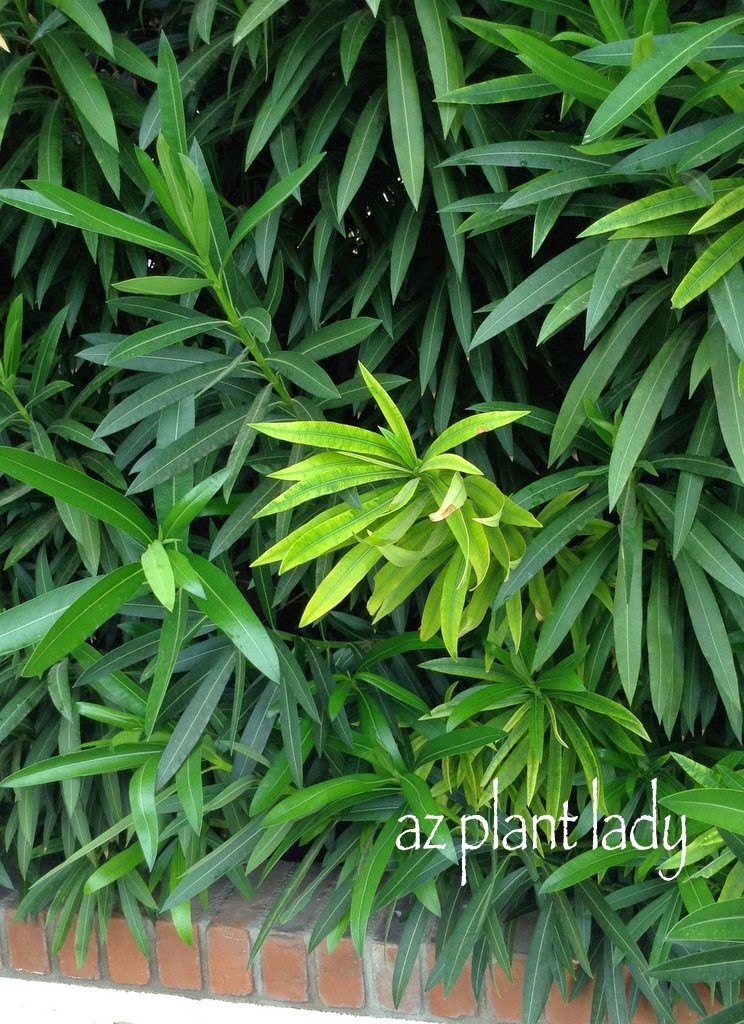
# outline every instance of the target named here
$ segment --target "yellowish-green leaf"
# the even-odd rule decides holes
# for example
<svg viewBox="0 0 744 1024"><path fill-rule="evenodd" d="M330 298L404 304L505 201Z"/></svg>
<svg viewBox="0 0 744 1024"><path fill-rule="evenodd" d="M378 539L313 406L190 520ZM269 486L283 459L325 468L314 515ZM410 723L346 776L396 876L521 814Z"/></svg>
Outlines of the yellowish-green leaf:
<svg viewBox="0 0 744 1024"><path fill-rule="evenodd" d="M166 550L161 541L156 539L150 544L141 557L141 564L148 584L156 597L165 608L172 612L175 599L175 582L173 570Z"/></svg>

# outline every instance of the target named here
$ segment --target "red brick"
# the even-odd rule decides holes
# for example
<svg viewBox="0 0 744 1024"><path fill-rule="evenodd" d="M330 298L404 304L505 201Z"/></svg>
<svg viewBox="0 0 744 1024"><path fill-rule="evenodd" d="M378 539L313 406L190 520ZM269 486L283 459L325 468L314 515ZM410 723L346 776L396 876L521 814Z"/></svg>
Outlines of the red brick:
<svg viewBox="0 0 744 1024"><path fill-rule="evenodd" d="M364 987L362 971L362 962L350 938L344 936L330 953L324 940L318 949L317 960L318 969L317 973L318 993L322 1003L327 1006L334 1007L361 1008L364 1004Z"/></svg>
<svg viewBox="0 0 744 1024"><path fill-rule="evenodd" d="M487 1005L494 1021L503 1024L507 1022L520 1022L522 1018L522 993L525 961L523 956L515 957L511 965L512 979L508 979L501 967L494 965L491 971L487 969L485 979L485 986Z"/></svg>
<svg viewBox="0 0 744 1024"><path fill-rule="evenodd" d="M553 985L545 1007L545 1016L548 1024L577 1024L577 1022L588 1022L591 1018L591 1010L593 994L593 982L587 983L576 997L571 998L573 983L569 981L569 1000L565 1002L559 988Z"/></svg>
<svg viewBox="0 0 744 1024"><path fill-rule="evenodd" d="M100 976L100 971L97 939L95 930L91 937L86 958L82 966L78 969L75 951L75 925L73 924L58 954L59 971L66 977L90 980L98 980Z"/></svg>
<svg viewBox="0 0 744 1024"><path fill-rule="evenodd" d="M119 916L113 916L109 922L106 947L109 978L113 983L130 986L144 986L150 982L150 966L148 960L136 945L124 918Z"/></svg>
<svg viewBox="0 0 744 1024"><path fill-rule="evenodd" d="M265 996L271 999L293 1002L306 1002L308 998L307 956L304 937L300 934L274 934L267 938L261 948L261 962Z"/></svg>
<svg viewBox="0 0 744 1024"><path fill-rule="evenodd" d="M375 942L372 947L372 967L377 1004L385 1009L412 1014L420 1012L422 1008L422 994L420 972L418 964L414 967L407 987L402 996L399 1006L395 1008L392 996L392 986L393 976L398 950L397 945Z"/></svg>
<svg viewBox="0 0 744 1024"><path fill-rule="evenodd" d="M213 994L236 996L251 995L254 991L253 975L247 965L250 952L250 940L247 930L236 925L221 923L217 920L209 925L207 932L207 943L210 990Z"/></svg>
<svg viewBox="0 0 744 1024"><path fill-rule="evenodd" d="M51 968L46 943L43 914L35 920L29 918L24 921L14 919L15 910L8 907L5 911L10 967L16 971L39 974L50 974Z"/></svg>
<svg viewBox="0 0 744 1024"><path fill-rule="evenodd" d="M476 1009L476 1001L472 988L470 962L468 961L465 968L449 993L445 996L442 984L438 983L428 993L429 1008L435 1015L448 1018L456 1018L475 1015ZM433 969L435 958L433 945L429 951L429 970Z"/></svg>
<svg viewBox="0 0 744 1024"><path fill-rule="evenodd" d="M168 988L183 990L201 990L202 982L198 933L194 930L193 942L189 945L180 938L172 922L165 920L158 920L155 925L158 969L161 983Z"/></svg>

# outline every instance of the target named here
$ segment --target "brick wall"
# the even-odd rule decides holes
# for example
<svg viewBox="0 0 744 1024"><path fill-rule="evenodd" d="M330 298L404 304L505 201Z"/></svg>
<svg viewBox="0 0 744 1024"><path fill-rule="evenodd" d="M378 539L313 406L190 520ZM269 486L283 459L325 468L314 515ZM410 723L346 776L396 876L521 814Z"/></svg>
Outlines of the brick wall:
<svg viewBox="0 0 744 1024"><path fill-rule="evenodd" d="M35 921L17 922L13 897L0 901L0 976L75 980L82 984L218 997L254 1002L305 1007L436 1021L457 1019L485 1024L515 1024L521 1020L521 985L524 968L524 951L515 955L511 982L497 968L487 980L479 1003L474 999L467 970L447 997L439 985L426 992L424 983L433 962L433 946L424 947L399 1010L394 1009L390 993L396 950L394 925L385 942L381 926L368 937L363 962L347 936L329 953L324 942L310 953L307 947L312 924L327 892L322 891L294 922L270 933L252 967L247 966L250 950L266 912L284 881L280 870L249 904L228 887L214 887L206 913L194 905L194 941L190 947L182 943L168 919L146 922L151 941L151 956L146 957L136 948L123 919L114 915L104 944L98 935L81 970L76 967L72 933L57 956L50 955L50 936L42 915ZM588 987L567 1005L554 988L545 1010L545 1024L589 1024L592 992ZM642 1000L631 1024L655 1024L653 1015ZM678 1024L690 1024L700 1018L680 1003L677 1014ZM524 949L525 937L516 945Z"/></svg>

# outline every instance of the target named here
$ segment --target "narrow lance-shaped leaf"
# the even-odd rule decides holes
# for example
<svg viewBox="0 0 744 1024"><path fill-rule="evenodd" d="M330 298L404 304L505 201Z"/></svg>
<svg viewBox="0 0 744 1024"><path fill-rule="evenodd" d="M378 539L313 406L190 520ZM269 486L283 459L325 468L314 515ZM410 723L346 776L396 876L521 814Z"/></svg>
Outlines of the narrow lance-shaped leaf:
<svg viewBox="0 0 744 1024"><path fill-rule="evenodd" d="M161 31L158 50L158 101L162 122L162 133L168 145L174 152L186 155L187 151L186 130L180 79L176 60L166 34Z"/></svg>
<svg viewBox="0 0 744 1024"><path fill-rule="evenodd" d="M696 328L689 325L673 333L651 362L637 385L627 406L613 446L609 469L609 493L610 509L615 506L624 488L649 436L669 390L683 362Z"/></svg>
<svg viewBox="0 0 744 1024"><path fill-rule="evenodd" d="M712 589L702 569L683 551L674 559L684 592L691 623L704 657L709 664L732 728L737 736L741 738L742 722L742 713L738 679L730 643L721 612Z"/></svg>
<svg viewBox="0 0 744 1024"><path fill-rule="evenodd" d="M34 453L8 447L0 447L0 471L80 510L103 522L122 530L146 545L154 538L154 528L134 502L79 470Z"/></svg>
<svg viewBox="0 0 744 1024"><path fill-rule="evenodd" d="M114 45L109 27L104 15L94 0L52 0L54 6L74 22L94 41L100 46L104 53L115 59Z"/></svg>
<svg viewBox="0 0 744 1024"><path fill-rule="evenodd" d="M24 676L38 675L63 658L77 647L118 611L121 606L134 595L145 580L140 564L122 566L103 577L67 608L40 640L21 671Z"/></svg>
<svg viewBox="0 0 744 1024"><path fill-rule="evenodd" d="M202 557L191 554L187 556L190 565L204 588L206 598L192 597L196 606L216 624L255 667L270 679L278 681L280 677L279 661L269 635L246 600L232 581L215 566Z"/></svg>
<svg viewBox="0 0 744 1024"><path fill-rule="evenodd" d="M0 190L0 201L29 213L37 215L49 220L154 249L201 269L193 253L180 241L161 229L131 215L106 206L80 195L62 186L36 180L27 182L30 187L25 189L5 188Z"/></svg>
<svg viewBox="0 0 744 1024"><path fill-rule="evenodd" d="M181 715L158 762L155 783L157 789L162 788L179 769L201 738L224 691L233 669L234 652L229 651L218 658Z"/></svg>
<svg viewBox="0 0 744 1024"><path fill-rule="evenodd" d="M239 222L231 238L227 254L228 256L251 231L291 196L302 182L314 171L324 158L325 153L320 153L303 164L270 188L266 192L259 200L248 209Z"/></svg>
<svg viewBox="0 0 744 1024"><path fill-rule="evenodd" d="M425 158L425 144L419 96L409 38L403 20L396 15L387 21L386 49L388 104L392 137L398 166L404 185L414 207L418 207L422 189Z"/></svg>
<svg viewBox="0 0 744 1024"><path fill-rule="evenodd" d="M738 359L719 328L714 328L709 334L709 348L717 413L722 435L729 455L743 482L744 480L744 398L739 394L738 383Z"/></svg>
<svg viewBox="0 0 744 1024"><path fill-rule="evenodd" d="M604 101L595 114L586 131L584 141L588 142L598 139L623 122L649 99L655 96L664 84L715 40L742 22L744 17L734 16L705 22L675 34L670 40L634 67Z"/></svg>
<svg viewBox="0 0 744 1024"><path fill-rule="evenodd" d="M158 756L151 756L131 777L129 788L130 805L136 833L147 865L152 870L157 854L159 831L157 810L155 802L155 780L158 763Z"/></svg>
<svg viewBox="0 0 744 1024"><path fill-rule="evenodd" d="M570 248L552 259L522 281L503 299L499 301L476 332L471 344L471 350L486 341L505 331L562 293L577 280L594 270L598 264L602 250L594 240L588 239Z"/></svg>
<svg viewBox="0 0 744 1024"><path fill-rule="evenodd" d="M65 780L137 768L153 754L162 751L162 743L145 743L112 745L106 742L100 742L96 748L56 756L25 767L1 780L0 786L7 788L15 787L37 786ZM121 827L126 828L126 820Z"/></svg>

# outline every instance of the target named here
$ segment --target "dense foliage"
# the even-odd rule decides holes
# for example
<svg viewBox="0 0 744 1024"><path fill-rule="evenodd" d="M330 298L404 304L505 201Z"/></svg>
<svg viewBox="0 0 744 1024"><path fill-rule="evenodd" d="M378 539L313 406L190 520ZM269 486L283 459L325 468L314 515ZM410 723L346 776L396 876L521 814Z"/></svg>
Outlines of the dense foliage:
<svg viewBox="0 0 744 1024"><path fill-rule="evenodd" d="M246 893L283 858L296 866L264 929L293 918L329 876L336 882L311 939L335 944L348 928L360 950L372 914L403 921L393 988L399 999L430 923L436 919L437 962L427 983L452 987L470 957L476 994L493 962L508 970L514 921L536 913L525 978L524 1021L535 1024L554 979L565 993L594 978L594 1018L623 1022L643 994L664 1022L679 998L703 1013L697 981L734 1007L744 972L744 800L741 681L744 664L744 174L744 19L739 4L635 0L147 0L132 6L102 0L5 0L0 7L0 183L4 340L0 370L0 592L0 884L20 890L22 913L49 912L57 949L74 923L78 955L118 905L144 948L143 912L169 912L185 942L191 939L190 901L224 875ZM647 849L592 847L592 808L633 821L658 798L676 853L637 830ZM523 849L504 849L505 815L557 815L576 809L569 854L541 823ZM431 849L401 850L405 816L445 823ZM501 844L479 843L491 803L498 779Z"/></svg>

